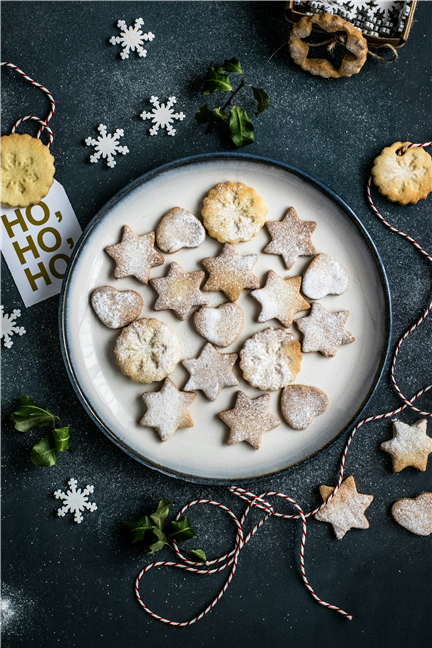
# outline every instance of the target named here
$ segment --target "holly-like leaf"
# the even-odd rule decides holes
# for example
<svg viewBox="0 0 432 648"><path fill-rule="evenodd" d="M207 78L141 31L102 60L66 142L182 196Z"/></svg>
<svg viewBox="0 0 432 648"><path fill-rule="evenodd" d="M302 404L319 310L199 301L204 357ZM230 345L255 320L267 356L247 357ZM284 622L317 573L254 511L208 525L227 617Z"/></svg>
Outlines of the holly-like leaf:
<svg viewBox="0 0 432 648"><path fill-rule="evenodd" d="M232 140L238 149L254 142L254 126L246 111L238 106L233 106L229 119L229 127Z"/></svg>
<svg viewBox="0 0 432 648"><path fill-rule="evenodd" d="M202 550L196 549L198 550L190 550L189 552L193 554L198 557L200 561L205 562L206 562L206 555L204 551Z"/></svg>
<svg viewBox="0 0 432 648"><path fill-rule="evenodd" d="M170 506L173 506L173 504L170 500L166 499L161 499L158 505L157 509L154 513L149 516L155 523L158 529L162 530L166 519L168 515Z"/></svg>
<svg viewBox="0 0 432 648"><path fill-rule="evenodd" d="M67 427L57 428L52 431L55 447L57 451L64 451L69 449L69 426Z"/></svg>
<svg viewBox="0 0 432 648"><path fill-rule="evenodd" d="M253 93L254 97L257 102L257 114L267 111L270 105L270 98L267 94L263 89L254 87L252 86Z"/></svg>
<svg viewBox="0 0 432 648"><path fill-rule="evenodd" d="M160 550L165 546L171 546L168 541L166 536L161 529L153 526L153 535L157 538L157 542L150 545L149 553L152 554Z"/></svg>
<svg viewBox="0 0 432 648"><path fill-rule="evenodd" d="M196 536L195 532L192 528L189 518L185 516L176 521L172 521L169 526L167 535L170 540L174 540L179 543L181 543L187 540Z"/></svg>
<svg viewBox="0 0 432 648"><path fill-rule="evenodd" d="M137 521L131 520L126 520L122 523L127 526L130 531L132 535L132 541L133 543L144 540L145 536L150 532L152 532L154 527L150 518L145 514L141 519Z"/></svg>
<svg viewBox="0 0 432 648"><path fill-rule="evenodd" d="M30 396L26 395L19 398L19 408L11 415L11 419L14 423L14 426L17 431L26 432L36 427L43 427L50 424L55 424L55 420L59 419L48 411L35 405Z"/></svg>
<svg viewBox="0 0 432 648"><path fill-rule="evenodd" d="M57 459L58 453L54 443L49 437L47 437L42 439L37 443L33 446L30 456L32 463L39 466L49 467L57 463Z"/></svg>
<svg viewBox="0 0 432 648"><path fill-rule="evenodd" d="M219 67L217 71L220 73L232 73L243 74L243 71L240 63L238 59L233 58L229 60L225 60L223 65Z"/></svg>
<svg viewBox="0 0 432 648"><path fill-rule="evenodd" d="M216 91L231 91L232 87L228 76L224 74L221 74L214 69L213 67L209 67L207 75L204 81L203 95L208 95Z"/></svg>
<svg viewBox="0 0 432 648"><path fill-rule="evenodd" d="M223 121L229 117L221 109L220 107L210 110L206 103L200 107L195 115L195 118L199 124L210 123L215 123Z"/></svg>

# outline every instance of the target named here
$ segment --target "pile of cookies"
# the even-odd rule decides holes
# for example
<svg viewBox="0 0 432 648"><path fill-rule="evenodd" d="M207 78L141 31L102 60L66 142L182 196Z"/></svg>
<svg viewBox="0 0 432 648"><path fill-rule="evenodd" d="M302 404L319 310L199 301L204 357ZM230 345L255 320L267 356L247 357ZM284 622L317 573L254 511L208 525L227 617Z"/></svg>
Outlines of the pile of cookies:
<svg viewBox="0 0 432 648"><path fill-rule="evenodd" d="M351 344L355 339L345 328L349 311L329 312L317 301L327 295L340 295L346 291L349 281L347 272L339 262L325 253L317 253L311 238L317 226L314 221L302 221L291 206L281 221L266 221L267 208L262 197L252 188L240 182L222 182L211 189L203 201L202 222L193 213L176 206L162 216L155 232L137 234L127 225L123 226L121 242L106 246L105 251L115 262L114 277L120 279L132 276L145 285L150 285L158 295L153 311L172 310L179 320L190 319L195 331L207 341L198 357L183 359L181 345L174 330L156 318L140 318L143 302L141 295L133 290L118 290L111 286L101 286L92 291L91 302L94 311L104 325L112 329L122 329L115 343L114 353L119 370L134 381L146 384L164 380L161 390L144 393L142 397L147 409L139 424L157 430L162 441L166 441L177 429L193 427L193 420L189 409L199 389L209 401L215 401L223 388L237 386L239 382L233 370L238 360L245 381L261 392L280 391L280 411L285 422L296 431L305 429L328 408L328 398L322 390L310 385L293 384L300 370L303 354L318 352L325 357L333 357L342 345ZM281 421L269 412L270 393L251 398L238 390L234 409L219 412L219 416L230 429L227 445L246 441L257 450L262 445L264 433L277 427ZM237 243L249 241L258 234L265 224L272 241L262 250L264 254L280 255L288 271L300 256L313 257L303 275L282 277L270 269L262 287L254 272L258 254L240 255L236 248ZM164 277L150 278L151 270L165 263L164 254L174 254L183 248L199 248L208 234L224 246L218 255L201 259L203 269L189 272L173 261ZM268 327L251 335L237 353L221 353L217 348L227 348L239 338L245 323L243 310L236 302L245 289L251 289L250 295L261 307L257 322L279 321L282 327ZM182 392L169 377L181 360L190 377ZM208 292L223 292L228 301L216 307L210 306ZM302 334L302 343L286 330L294 324ZM301 311L310 311L308 315L295 318Z"/></svg>

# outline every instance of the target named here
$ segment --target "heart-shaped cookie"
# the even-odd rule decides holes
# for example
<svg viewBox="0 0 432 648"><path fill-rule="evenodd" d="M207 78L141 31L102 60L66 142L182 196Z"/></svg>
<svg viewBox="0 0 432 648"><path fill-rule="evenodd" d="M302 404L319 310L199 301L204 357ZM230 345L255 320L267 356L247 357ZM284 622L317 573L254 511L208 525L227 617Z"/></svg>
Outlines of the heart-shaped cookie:
<svg viewBox="0 0 432 648"><path fill-rule="evenodd" d="M329 294L334 294L339 295L345 292L349 283L349 279L348 274L343 266L337 261L325 253L319 253L314 258L308 267L303 277L302 286L302 292L308 297L312 299L319 299Z"/></svg>
<svg viewBox="0 0 432 648"><path fill-rule="evenodd" d="M142 297L136 292L132 290L126 290L120 291L113 287L109 286L103 286L94 290L91 297L91 304L95 313L104 325L112 329L118 329L126 326L138 318L141 312L143 304Z"/></svg>
<svg viewBox="0 0 432 648"><path fill-rule="evenodd" d="M413 533L419 535L426 536L432 534L432 493L425 492L413 499L407 498L399 500L393 504L391 511L393 518L402 526Z"/></svg>
<svg viewBox="0 0 432 648"><path fill-rule="evenodd" d="M201 335L207 340L217 346L222 347L226 347L232 344L239 336L243 328L244 322L244 317L242 309L236 304L232 303L226 303L216 307L209 307L205 306L195 313L194 318L194 324L197 331Z"/></svg>
<svg viewBox="0 0 432 648"><path fill-rule="evenodd" d="M190 212L180 207L174 207L164 214L156 232L156 241L158 246L163 252L171 254L176 252L183 248L197 248L204 240L206 235L205 230L201 222Z"/></svg>
<svg viewBox="0 0 432 648"><path fill-rule="evenodd" d="M320 415L327 409L328 403L328 398L325 393L316 387L301 385L289 385L283 389L281 397L281 409L283 417L290 427L297 430L301 430L307 428L313 421L315 417Z"/></svg>

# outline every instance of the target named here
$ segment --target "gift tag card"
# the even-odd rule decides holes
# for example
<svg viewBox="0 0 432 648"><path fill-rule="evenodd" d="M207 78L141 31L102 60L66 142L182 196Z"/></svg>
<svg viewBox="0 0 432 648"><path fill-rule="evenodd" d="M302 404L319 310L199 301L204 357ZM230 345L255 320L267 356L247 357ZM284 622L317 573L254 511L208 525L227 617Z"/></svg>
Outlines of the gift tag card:
<svg viewBox="0 0 432 648"><path fill-rule="evenodd" d="M54 179L54 183L46 197L36 205L25 208L1 208L1 250L26 307L31 306L50 297L60 293L62 282L71 253L80 236L82 231L70 202L62 185Z"/></svg>

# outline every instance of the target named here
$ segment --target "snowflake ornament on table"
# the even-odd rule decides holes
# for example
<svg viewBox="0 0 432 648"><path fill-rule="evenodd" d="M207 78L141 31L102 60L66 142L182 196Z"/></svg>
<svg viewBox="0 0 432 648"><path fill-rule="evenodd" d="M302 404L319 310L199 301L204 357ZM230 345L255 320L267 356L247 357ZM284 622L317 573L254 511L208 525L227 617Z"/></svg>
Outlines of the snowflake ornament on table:
<svg viewBox="0 0 432 648"><path fill-rule="evenodd" d="M14 344L11 338L15 333L21 336L27 332L24 327L16 326L15 320L22 315L20 309L14 309L10 315L4 313L4 307L2 304L1 309L1 332L0 339L3 338L4 340L4 347L9 348Z"/></svg>
<svg viewBox="0 0 432 648"><path fill-rule="evenodd" d="M81 512L84 508L93 513L97 508L96 504L88 502L88 495L94 491L94 485L87 485L83 491L80 489L76 490L77 482L73 477L68 482L71 489L65 493L59 490L55 491L54 496L58 499L64 500L63 506L57 510L58 516L64 517L67 512L74 513L74 521L77 523L81 523L83 519Z"/></svg>
<svg viewBox="0 0 432 648"><path fill-rule="evenodd" d="M182 121L185 117L184 112L175 113L172 107L176 102L177 100L175 96L169 97L166 104L160 104L158 98L159 97L151 96L150 101L154 107L151 112L143 112L140 116L143 120L150 119L154 125L149 131L150 135L156 135L159 129L166 129L169 136L174 136L177 130L171 126L171 125L175 119Z"/></svg>
<svg viewBox="0 0 432 648"><path fill-rule="evenodd" d="M120 56L123 60L129 58L129 51L136 51L139 57L146 57L148 51L142 47L144 41L152 41L155 37L152 32L143 33L140 28L144 23L143 18L136 18L133 28L131 25L128 29L125 20L119 20L117 23L117 27L119 27L122 32L120 36L112 36L109 41L113 45L121 44L124 50L120 52Z"/></svg>
<svg viewBox="0 0 432 648"><path fill-rule="evenodd" d="M90 158L90 163L96 163L101 158L107 158L107 166L113 168L116 164L114 157L117 153L124 155L129 152L128 146L120 146L118 139L124 135L124 129L117 129L114 134L107 134L107 127L101 123L98 128L100 136L96 139L89 137L85 140L86 146L95 146L95 152Z"/></svg>

